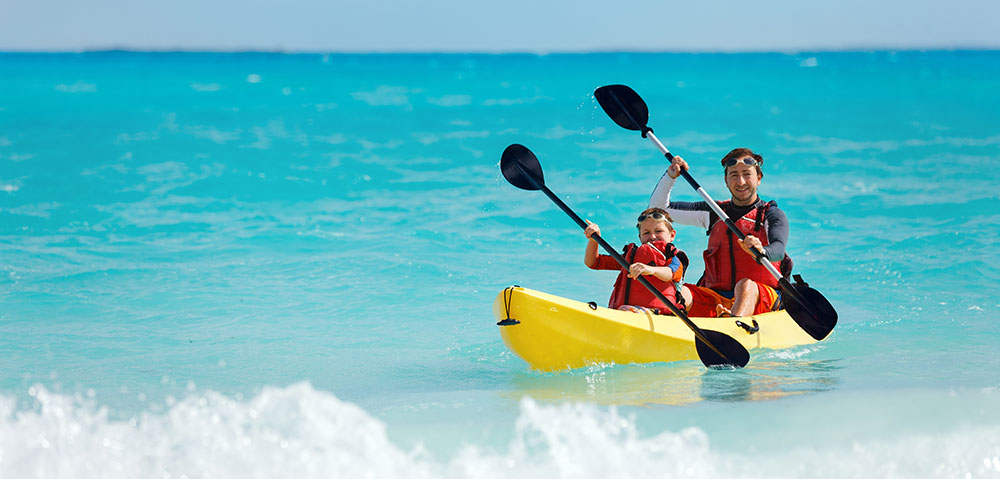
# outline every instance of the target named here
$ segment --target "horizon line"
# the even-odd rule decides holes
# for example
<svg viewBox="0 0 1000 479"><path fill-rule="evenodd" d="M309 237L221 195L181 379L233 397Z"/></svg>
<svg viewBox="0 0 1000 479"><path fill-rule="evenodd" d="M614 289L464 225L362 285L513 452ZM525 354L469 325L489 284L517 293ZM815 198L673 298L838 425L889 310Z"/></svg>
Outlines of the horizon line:
<svg viewBox="0 0 1000 479"><path fill-rule="evenodd" d="M401 49L337 50L282 48L199 48L177 47L145 48L122 46L114 46L74 49L0 49L1 54L75 54L98 53L191 53L238 54L369 55L532 55L540 56L551 55L618 54L775 54L908 52L981 52L1000 51L1000 45L909 46L901 47L887 45L857 46L771 49L767 48L753 49L656 49L630 48L525 50L498 50L480 49L460 50L438 49L414 50Z"/></svg>

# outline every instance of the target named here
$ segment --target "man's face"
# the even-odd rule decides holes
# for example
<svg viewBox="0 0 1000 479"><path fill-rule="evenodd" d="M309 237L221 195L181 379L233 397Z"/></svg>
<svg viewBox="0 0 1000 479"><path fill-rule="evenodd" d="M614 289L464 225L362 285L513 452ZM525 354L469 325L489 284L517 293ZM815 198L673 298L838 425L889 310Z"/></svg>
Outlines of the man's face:
<svg viewBox="0 0 1000 479"><path fill-rule="evenodd" d="M758 174L755 167L740 161L733 166L727 167L725 180L726 184L732 195L733 203L743 206L751 204L757 200L757 190L762 178Z"/></svg>

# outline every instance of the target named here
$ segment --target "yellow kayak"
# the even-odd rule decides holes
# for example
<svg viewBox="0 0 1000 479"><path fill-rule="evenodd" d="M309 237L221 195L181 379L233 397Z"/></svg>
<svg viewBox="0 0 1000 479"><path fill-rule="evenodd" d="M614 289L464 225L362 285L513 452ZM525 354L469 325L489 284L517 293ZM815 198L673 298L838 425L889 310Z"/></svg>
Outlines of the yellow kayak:
<svg viewBox="0 0 1000 479"><path fill-rule="evenodd" d="M679 318L648 313L644 314L616 310L564 298L531 289L514 286L504 289L494 300L493 312L498 322L501 337L508 348L524 360L535 370L554 371L577 368L595 364L622 364L698 360L694 334ZM760 348L780 349L816 343L815 339L805 333L784 310L749 317L737 318L689 318L701 329L719 331L734 338L749 350ZM760 330L753 331L754 320ZM742 328L738 321L747 326Z"/></svg>

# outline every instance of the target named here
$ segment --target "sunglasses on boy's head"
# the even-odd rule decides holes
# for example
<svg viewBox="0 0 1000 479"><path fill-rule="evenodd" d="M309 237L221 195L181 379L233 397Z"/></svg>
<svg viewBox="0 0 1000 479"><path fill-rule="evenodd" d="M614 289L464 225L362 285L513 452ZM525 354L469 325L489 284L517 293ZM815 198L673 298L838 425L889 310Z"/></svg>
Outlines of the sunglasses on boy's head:
<svg viewBox="0 0 1000 479"><path fill-rule="evenodd" d="M667 217L661 213L657 212L655 212L648 214L643 214L639 215L637 219L637 223L641 223L647 219L652 218L656 220L665 220L670 221Z"/></svg>
<svg viewBox="0 0 1000 479"><path fill-rule="evenodd" d="M738 163L743 163L750 166L758 166L762 164L762 161L758 162L758 161L751 157L745 157L738 159L734 158L724 162L723 166L728 168L737 164Z"/></svg>

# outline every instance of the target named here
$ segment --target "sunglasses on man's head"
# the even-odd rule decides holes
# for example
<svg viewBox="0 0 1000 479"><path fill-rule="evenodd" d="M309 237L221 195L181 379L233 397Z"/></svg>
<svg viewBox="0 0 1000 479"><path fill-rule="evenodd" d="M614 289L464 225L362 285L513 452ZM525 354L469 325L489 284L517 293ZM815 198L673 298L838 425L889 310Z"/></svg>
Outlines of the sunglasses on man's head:
<svg viewBox="0 0 1000 479"><path fill-rule="evenodd" d="M755 159L751 157L745 157L737 159L736 158L730 159L723 164L724 167L730 167L735 165L738 163L742 163L751 166L757 166L762 165L762 161L759 162Z"/></svg>

